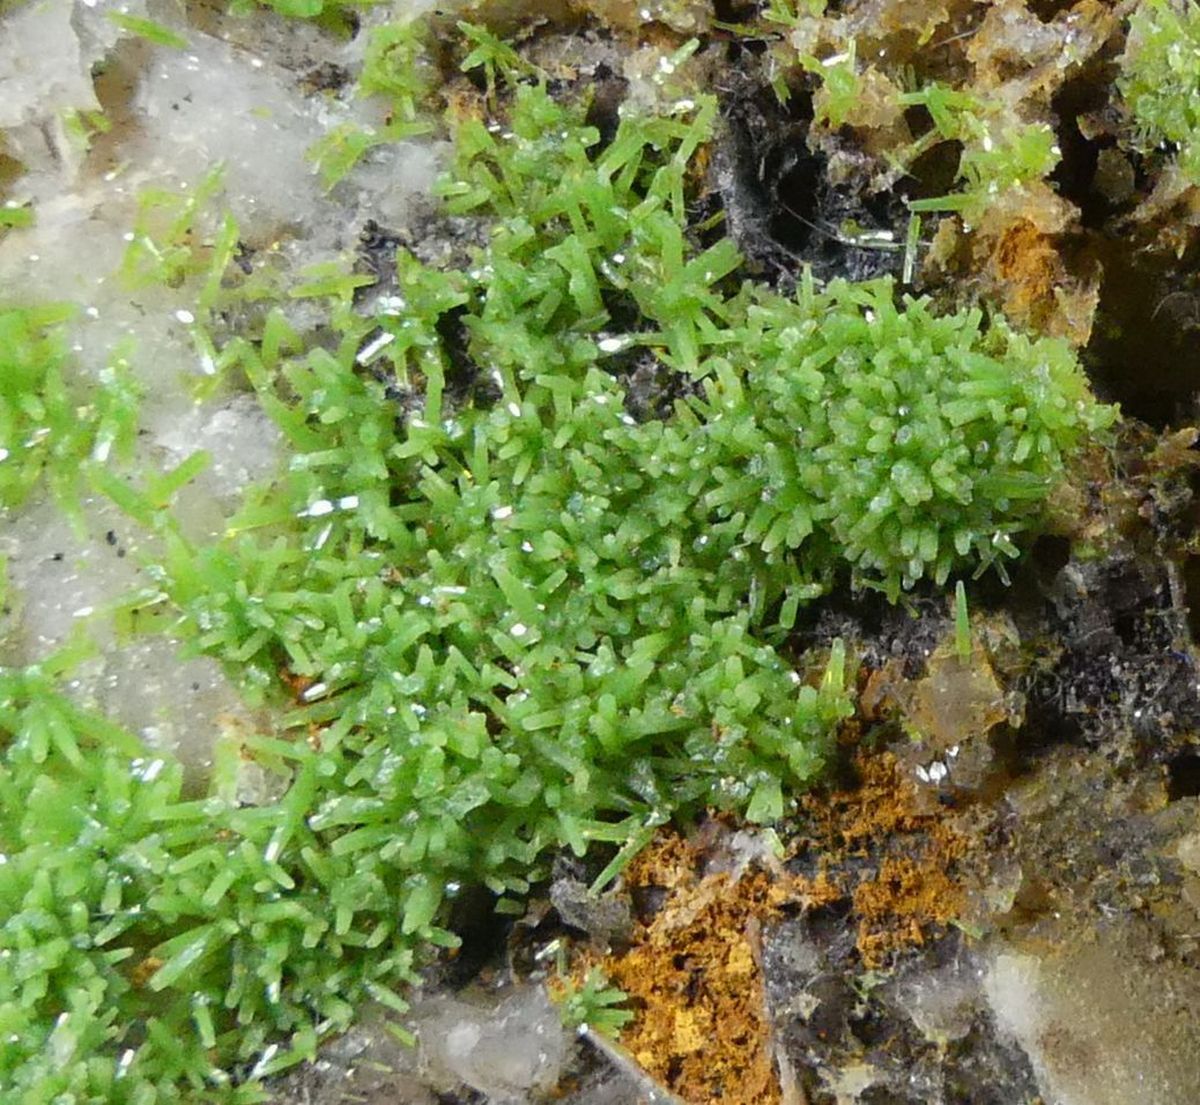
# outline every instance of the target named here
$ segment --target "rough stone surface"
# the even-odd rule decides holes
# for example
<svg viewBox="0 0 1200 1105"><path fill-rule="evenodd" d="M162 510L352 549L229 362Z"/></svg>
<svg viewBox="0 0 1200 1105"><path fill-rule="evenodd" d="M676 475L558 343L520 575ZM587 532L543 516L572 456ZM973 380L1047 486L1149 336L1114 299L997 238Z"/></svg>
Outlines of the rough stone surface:
<svg viewBox="0 0 1200 1105"><path fill-rule="evenodd" d="M448 1090L464 1084L499 1105L517 1105L537 1094L549 1092L559 1080L567 1052L566 1034L557 1011L541 987L523 987L497 999L469 1002L450 995L438 995L417 1003L412 1016L422 1063L432 1081Z"/></svg>

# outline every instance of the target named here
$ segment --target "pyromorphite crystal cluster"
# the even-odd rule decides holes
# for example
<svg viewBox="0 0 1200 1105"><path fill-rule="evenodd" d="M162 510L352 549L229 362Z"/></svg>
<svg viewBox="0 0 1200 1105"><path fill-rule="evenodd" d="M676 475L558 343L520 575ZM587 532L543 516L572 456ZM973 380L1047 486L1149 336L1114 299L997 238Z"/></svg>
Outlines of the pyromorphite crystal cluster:
<svg viewBox="0 0 1200 1105"><path fill-rule="evenodd" d="M1118 84L1131 111L1140 141L1147 149L1169 145L1177 151L1179 168L1191 183L1200 183L1200 102L1196 91L1200 88L1200 7L1192 0L1174 3L1169 0L1142 0L1130 19L1130 29Z"/></svg>
<svg viewBox="0 0 1200 1105"><path fill-rule="evenodd" d="M1012 537L1039 522L1046 494L1061 477L1064 456L1112 421L1114 409L1096 405L1067 345L1056 341L1031 341L996 318L985 328L977 311L937 316L926 301L904 297L898 305L889 281L860 285L834 282L823 295L803 291L797 302L763 295L749 308L738 350L747 358L744 389L758 434L753 453L768 474L757 480L758 517L772 518L765 545L783 536L822 571L829 554L850 565L858 582L884 589L891 598L924 577L943 583L952 570L996 563L1017 553Z"/></svg>
<svg viewBox="0 0 1200 1105"><path fill-rule="evenodd" d="M453 938L437 926L445 899L467 880L520 895L552 849L612 842L626 858L661 820L715 806L767 822L788 812L792 793L820 771L837 724L850 710L840 648L809 671L786 648L800 606L845 581L898 591L1012 554L1073 450L1114 415L1093 401L1066 346L1024 338L976 313L943 315L881 283L775 292L741 282L737 252L726 239L702 249L689 225L693 156L711 137L713 101L678 102L663 115L625 115L607 144L585 121L587 103L553 95L538 75L505 73L505 53L492 49L488 84L500 119L459 121L454 165L441 190L450 213L486 224L486 242L461 269L437 269L399 251L396 284L370 318L351 307L359 277L322 271L296 293L328 302L328 323L308 337L272 314L259 340L235 339L216 361L246 375L293 448L286 476L253 494L219 543L193 545L160 507L120 484L121 505L162 532L156 580L196 647L230 662L259 696L278 690L281 668L299 695L276 737L247 737L244 748L287 782L280 800L245 806L220 768L207 798L184 800L177 767L140 759L126 738L57 698L46 671L6 674L0 686L0 844L8 860L0 866L0 1074L23 1102L151 1103L185 1098L254 1101L253 1079L297 1061L371 999L398 1008L420 950ZM640 372L662 381L666 397L650 412L628 402Z"/></svg>

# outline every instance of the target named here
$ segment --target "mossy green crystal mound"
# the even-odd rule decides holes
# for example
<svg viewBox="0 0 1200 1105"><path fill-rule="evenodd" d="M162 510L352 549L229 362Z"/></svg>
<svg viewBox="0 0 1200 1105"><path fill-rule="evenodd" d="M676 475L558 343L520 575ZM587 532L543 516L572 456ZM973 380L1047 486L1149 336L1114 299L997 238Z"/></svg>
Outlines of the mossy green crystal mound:
<svg viewBox="0 0 1200 1105"><path fill-rule="evenodd" d="M794 791L817 778L850 705L841 650L805 661L788 648L801 606L849 580L896 596L907 586L989 566L1035 528L1067 458L1115 414L1094 402L1066 346L1027 339L972 312L938 316L925 300L897 299L891 284L801 286L789 296L744 283L730 242L701 247L689 225L696 153L709 140L716 113L711 99L680 100L661 115L625 115L608 145L586 123L587 103L557 100L526 66L514 74L493 48L495 117L457 123L455 163L440 191L451 214L479 221L485 242L462 269L434 269L400 249L395 282L369 318L352 305L365 276L323 266L292 294L325 303L328 321L313 335L297 334L273 311L258 334L213 351L218 372L243 374L284 434L292 455L283 478L252 493L220 542L200 546L183 537L150 478L145 494L107 475L92 451L92 482L162 537L153 590L135 601L172 610L195 648L225 660L255 698L281 705L281 669L295 691L276 733L220 744L209 795L184 796L177 766L144 757L126 735L59 698L53 669L2 673L0 852L0 1026L15 1045L0 1054L0 1073L23 1104L256 1100L255 1081L307 1056L369 1001L399 1009L421 954L454 938L439 926L447 902L465 882L483 882L500 895L522 895L556 848L616 845L609 878L663 820L717 807L766 823L788 813ZM236 778L244 754L284 781L280 799L246 805ZM635 409L631 393L644 373L666 382L649 406Z"/></svg>
<svg viewBox="0 0 1200 1105"><path fill-rule="evenodd" d="M333 835L315 832L306 824L324 779L346 766L297 751L292 787L276 805L254 806L240 802L222 765L248 751L271 761L273 747L219 748L217 778L207 800L184 800L180 766L143 753L136 739L64 698L56 686L75 658L65 655L24 671L0 670L0 728L5 748L0 770L0 1019L6 1044L0 1052L0 1083L9 1102L37 1105L71 1101L93 1105L153 1105L160 1102L251 1102L263 1100L257 1080L312 1055L318 1038L350 1022L356 1010L369 1001L403 1010L398 988L412 982L415 951L425 942L451 939L428 924L432 909L426 879L415 869L393 877L373 858L332 846Z"/></svg>
<svg viewBox="0 0 1200 1105"><path fill-rule="evenodd" d="M1122 60L1122 74L1117 83L1133 117L1141 145L1147 150L1163 146L1174 147L1181 172L1193 184L1200 183L1200 6L1193 0L1142 0L1130 19L1128 40Z"/></svg>
<svg viewBox="0 0 1200 1105"><path fill-rule="evenodd" d="M742 387L751 401L737 410L751 417L760 436L746 456L747 470L770 472L757 480L760 521L750 533L766 532L765 547L786 533L786 542L819 561L830 555L848 564L857 583L882 589L893 599L923 578L944 584L951 572L996 567L1017 554L1016 536L1042 524L1045 499L1062 477L1064 459L1111 424L1116 410L1096 404L1066 342L1027 338L996 317L986 325L976 309L938 316L928 301L906 296L897 303L890 280L857 285L835 281L821 294L805 286L794 301L762 295L749 307L737 348L749 358Z"/></svg>

